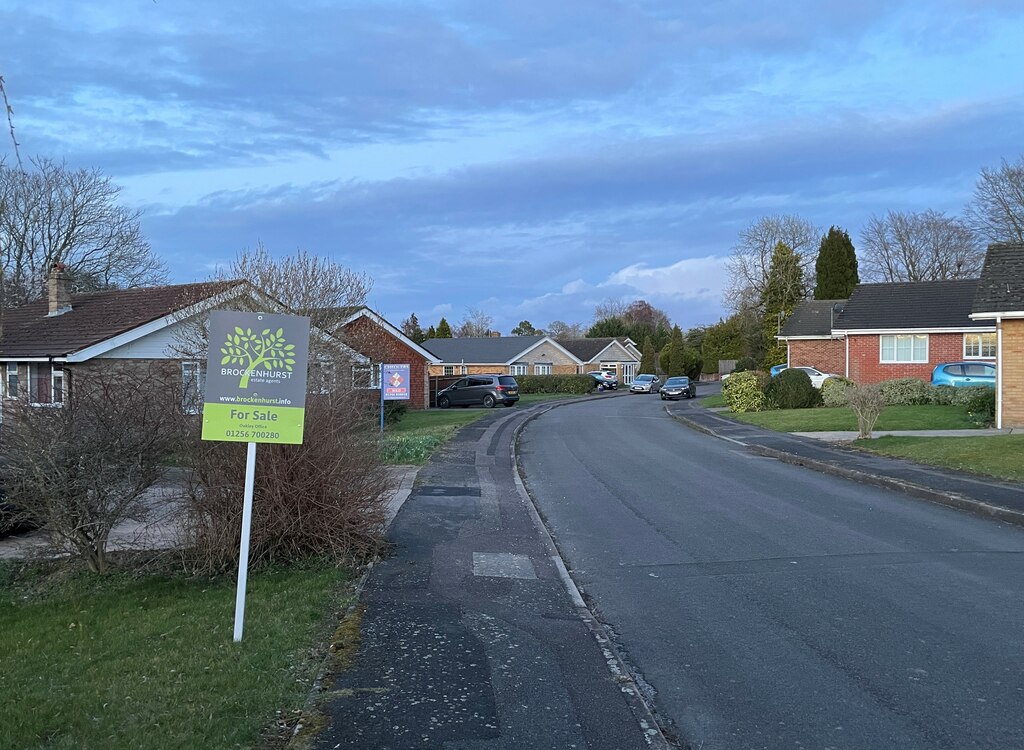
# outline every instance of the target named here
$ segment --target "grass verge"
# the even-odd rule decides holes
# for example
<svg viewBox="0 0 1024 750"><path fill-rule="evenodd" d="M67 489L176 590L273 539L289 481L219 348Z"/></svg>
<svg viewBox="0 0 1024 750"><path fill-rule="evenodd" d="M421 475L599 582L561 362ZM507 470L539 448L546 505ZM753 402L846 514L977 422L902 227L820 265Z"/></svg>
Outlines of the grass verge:
<svg viewBox="0 0 1024 750"><path fill-rule="evenodd" d="M920 463L987 475L1010 481L1024 482L1024 464L1020 461L1024 452L1024 435L991 435L976 437L915 437L889 436L853 442L856 447L883 455L909 459Z"/></svg>
<svg viewBox="0 0 1024 750"><path fill-rule="evenodd" d="M6 644L0 655L4 699L0 706L0 748L148 748L228 748L276 745L296 718L320 663L311 646L324 634L324 613L345 604L342 584L349 574L333 567L316 567L258 573L249 578L245 634L241 644L232 643L234 580L230 576L214 580L115 572L100 576L51 564L26 566L7 562L0 564L0 629Z"/></svg>
<svg viewBox="0 0 1024 750"><path fill-rule="evenodd" d="M822 407L810 409L793 409L733 414L736 419L770 429L787 432L857 431L857 421L852 411L844 407ZM979 427L968 416L966 407L947 405L923 405L919 406L889 406L884 409L874 430L914 430L969 429Z"/></svg>
<svg viewBox="0 0 1024 750"><path fill-rule="evenodd" d="M719 394L714 394L704 397L700 397L700 405L710 408L717 407L725 407L726 405L723 395Z"/></svg>
<svg viewBox="0 0 1024 750"><path fill-rule="evenodd" d="M382 450L382 460L389 465L424 465L435 450L448 441L460 427L483 417L492 411L481 407L419 410L408 411L397 424L386 427ZM570 394L524 394L513 408L554 400L575 397ZM507 407L495 407L500 411Z"/></svg>

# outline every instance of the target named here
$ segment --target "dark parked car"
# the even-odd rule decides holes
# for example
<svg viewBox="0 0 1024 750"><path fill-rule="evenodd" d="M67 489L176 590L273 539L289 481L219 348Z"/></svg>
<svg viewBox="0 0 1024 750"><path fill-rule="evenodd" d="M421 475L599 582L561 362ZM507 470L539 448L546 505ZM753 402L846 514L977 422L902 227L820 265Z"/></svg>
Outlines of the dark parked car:
<svg viewBox="0 0 1024 750"><path fill-rule="evenodd" d="M933 385L946 385L958 387L982 386L995 387L996 372L994 363L964 361L938 364L933 371L931 381Z"/></svg>
<svg viewBox="0 0 1024 750"><path fill-rule="evenodd" d="M463 407L481 405L489 409L499 403L511 408L519 399L519 386L514 377L507 375L483 374L464 377L452 385L438 392L436 402L438 407L461 406Z"/></svg>
<svg viewBox="0 0 1024 750"><path fill-rule="evenodd" d="M660 389L661 400L676 400L680 398L692 398L696 396L696 384L685 376L675 376L667 379Z"/></svg>
<svg viewBox="0 0 1024 750"><path fill-rule="evenodd" d="M650 374L639 374L634 379L630 387L630 393L657 393L660 380L656 375Z"/></svg>
<svg viewBox="0 0 1024 750"><path fill-rule="evenodd" d="M605 371L593 371L586 373L594 379L598 387L605 390L609 389L613 390L617 389L619 383L616 374Z"/></svg>

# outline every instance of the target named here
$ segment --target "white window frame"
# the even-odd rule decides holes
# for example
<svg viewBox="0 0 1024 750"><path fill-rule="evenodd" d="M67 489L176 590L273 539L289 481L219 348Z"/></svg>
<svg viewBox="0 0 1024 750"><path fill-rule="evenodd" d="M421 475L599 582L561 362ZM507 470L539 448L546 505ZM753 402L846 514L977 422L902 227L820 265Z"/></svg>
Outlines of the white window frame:
<svg viewBox="0 0 1024 750"><path fill-rule="evenodd" d="M3 394L5 399L17 399L19 394L20 386L20 376L18 362L8 362L5 369L3 387ZM13 392L11 388L11 379L13 375L15 384Z"/></svg>
<svg viewBox="0 0 1024 750"><path fill-rule="evenodd" d="M352 365L352 380L353 388L357 389L376 390L380 389L381 363L374 364L356 364ZM361 375L366 373L369 372L369 385L363 385L358 384L357 373Z"/></svg>
<svg viewBox="0 0 1024 750"><path fill-rule="evenodd" d="M442 376L455 376L455 366L451 365L444 365L443 367Z"/></svg>
<svg viewBox="0 0 1024 750"><path fill-rule="evenodd" d="M552 363L534 363L534 375L552 375Z"/></svg>
<svg viewBox="0 0 1024 750"><path fill-rule="evenodd" d="M27 366L27 389L26 394L29 400L29 405L33 407L50 408L58 408L63 407L66 394L64 374L62 369L59 370L59 379L56 373L60 366L50 362L30 362ZM33 392L33 366L37 367L50 366L50 402L44 402L32 400ZM55 391L55 382L58 378L61 383L61 401L57 402L52 399Z"/></svg>
<svg viewBox="0 0 1024 750"><path fill-rule="evenodd" d="M879 360L880 364L927 364L929 361L929 338L928 334L884 334L879 336ZM911 355L911 359L898 359L899 339L911 339L910 347ZM917 339L923 339L924 343L924 359L914 359L914 341ZM893 339L893 359L884 359L885 339Z"/></svg>
<svg viewBox="0 0 1024 750"><path fill-rule="evenodd" d="M513 376L524 376L528 375L529 368L527 364L514 364L509 366L509 374Z"/></svg>
<svg viewBox="0 0 1024 750"><path fill-rule="evenodd" d="M979 333L965 333L963 339L963 358L966 360L983 360L996 358L997 342L997 334L994 332L983 332ZM977 354L968 354L968 343L969 339L977 339ZM990 347L991 354L986 354L985 337L990 337Z"/></svg>
<svg viewBox="0 0 1024 750"><path fill-rule="evenodd" d="M623 363L623 376L622 381L624 385L628 385L632 383L635 377L638 366L638 363L626 362L628 363Z"/></svg>
<svg viewBox="0 0 1024 750"><path fill-rule="evenodd" d="M204 362L187 360L181 362L182 388L182 398L181 407L184 414L197 414L201 413L204 400L205 384ZM190 391L194 387L194 398Z"/></svg>

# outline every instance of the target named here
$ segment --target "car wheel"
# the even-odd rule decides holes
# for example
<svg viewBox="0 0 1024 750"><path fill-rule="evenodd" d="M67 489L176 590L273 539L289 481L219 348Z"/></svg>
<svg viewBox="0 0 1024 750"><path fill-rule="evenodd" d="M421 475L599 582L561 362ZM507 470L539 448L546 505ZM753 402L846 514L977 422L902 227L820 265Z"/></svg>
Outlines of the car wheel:
<svg viewBox="0 0 1024 750"><path fill-rule="evenodd" d="M437 400L437 406L442 409L446 409L450 407L450 402L449 397L443 396Z"/></svg>
<svg viewBox="0 0 1024 750"><path fill-rule="evenodd" d="M495 407L495 400L493 396L489 394L486 394L483 400L483 406L489 409Z"/></svg>
<svg viewBox="0 0 1024 750"><path fill-rule="evenodd" d="M665 395L663 393L661 396L661 400L667 400Z"/></svg>

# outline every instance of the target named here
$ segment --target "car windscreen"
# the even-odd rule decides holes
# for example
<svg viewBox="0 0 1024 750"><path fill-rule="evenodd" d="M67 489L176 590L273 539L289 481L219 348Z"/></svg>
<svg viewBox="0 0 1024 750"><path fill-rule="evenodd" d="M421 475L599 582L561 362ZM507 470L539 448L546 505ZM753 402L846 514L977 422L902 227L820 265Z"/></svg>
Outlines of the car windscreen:
<svg viewBox="0 0 1024 750"><path fill-rule="evenodd" d="M640 375L635 378L635 381L642 382L653 380L654 376L650 375Z"/></svg>
<svg viewBox="0 0 1024 750"><path fill-rule="evenodd" d="M688 378L680 377L672 377L667 380L665 384L667 386L679 386L688 385Z"/></svg>
<svg viewBox="0 0 1024 750"><path fill-rule="evenodd" d="M508 376L500 376L499 379L499 384L505 386L516 387L518 386L517 382L514 377Z"/></svg>

